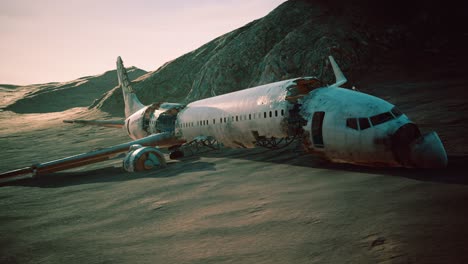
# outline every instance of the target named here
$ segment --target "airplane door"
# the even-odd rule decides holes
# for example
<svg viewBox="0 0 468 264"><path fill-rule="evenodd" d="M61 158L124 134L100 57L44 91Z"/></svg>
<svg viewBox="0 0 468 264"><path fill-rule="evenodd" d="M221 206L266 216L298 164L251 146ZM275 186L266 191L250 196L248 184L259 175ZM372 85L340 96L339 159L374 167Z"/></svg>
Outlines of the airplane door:
<svg viewBox="0 0 468 264"><path fill-rule="evenodd" d="M320 148L324 148L323 135L323 122L325 114L325 112L321 111L317 112L314 112L312 120L312 130L311 128L313 142L315 147Z"/></svg>

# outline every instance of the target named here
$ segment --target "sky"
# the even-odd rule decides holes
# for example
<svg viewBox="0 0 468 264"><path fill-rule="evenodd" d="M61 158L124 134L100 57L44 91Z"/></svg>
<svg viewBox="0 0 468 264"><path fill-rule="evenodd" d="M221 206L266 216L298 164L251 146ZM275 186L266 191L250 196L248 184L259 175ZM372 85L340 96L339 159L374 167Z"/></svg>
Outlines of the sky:
<svg viewBox="0 0 468 264"><path fill-rule="evenodd" d="M286 0L109 0L0 0L0 83L24 85L38 83L70 81L84 76L95 75L114 69L117 56L121 55L126 67L133 66L149 71L155 70L163 64L195 49L221 35L231 31L266 15Z"/></svg>

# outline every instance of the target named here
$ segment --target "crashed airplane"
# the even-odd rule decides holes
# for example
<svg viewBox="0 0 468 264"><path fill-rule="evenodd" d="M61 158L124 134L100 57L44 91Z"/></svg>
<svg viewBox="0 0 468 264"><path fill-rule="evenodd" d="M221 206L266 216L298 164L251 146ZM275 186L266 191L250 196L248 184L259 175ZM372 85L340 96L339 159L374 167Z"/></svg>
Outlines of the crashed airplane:
<svg viewBox="0 0 468 264"><path fill-rule="evenodd" d="M382 99L357 91L339 87L347 81L334 59L330 55L329 59L337 81L331 85L323 85L320 80L314 77L302 77L263 85L196 101L186 105L174 103L155 103L145 107L139 100L129 80L121 58L116 59L119 84L122 88L125 104L125 121L68 120L63 122L123 128L134 141L48 162L38 164L0 174L0 181L9 181L15 179L46 174L107 160L123 153L127 153L123 163L124 169L130 172L146 170L166 166L166 160L159 148L167 148L170 152L170 159L182 158L187 147L196 144L212 147L220 143L226 147L243 148L265 147L274 149L288 144L296 140L300 140L305 150L333 162L382 167L435 168L447 167L447 155L442 143L436 132L432 132L422 135L417 125L393 105Z"/></svg>

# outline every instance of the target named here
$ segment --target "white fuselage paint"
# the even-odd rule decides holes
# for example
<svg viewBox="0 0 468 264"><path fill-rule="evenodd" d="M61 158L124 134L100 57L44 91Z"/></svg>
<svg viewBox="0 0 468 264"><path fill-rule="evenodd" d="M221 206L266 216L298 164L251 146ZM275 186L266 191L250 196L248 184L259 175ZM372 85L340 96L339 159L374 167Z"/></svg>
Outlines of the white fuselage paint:
<svg viewBox="0 0 468 264"><path fill-rule="evenodd" d="M264 145L286 137L293 138L300 137L305 149L335 162L342 162L376 166L396 166L434 168L441 168L447 166L447 156L441 140L436 133L422 135L418 127L392 105L386 101L370 95L353 90L338 87L347 81L333 58L328 56L335 75L336 83L330 86L321 87L320 81L313 77L298 78L267 84L193 102L185 106L180 104L158 103L143 107L136 97L123 96L127 105L136 105L134 113L127 117L125 127L129 135L135 140L152 134L165 133L173 137L161 143L160 147L170 147L175 151L183 144L201 138L211 137L228 147L237 147L254 148L260 141ZM128 81L120 57L117 63L121 73L119 77L124 93L134 94Z"/></svg>
<svg viewBox="0 0 468 264"><path fill-rule="evenodd" d="M301 114L308 121L304 129L308 135L312 135L312 116L314 112L321 111L325 112L323 124L323 136L324 148L319 148L315 147L312 137L310 147L312 151L321 152L329 159L335 162L342 162L362 164L368 164L398 166L399 164L395 159L392 151L390 147L390 138L393 133L404 124L411 122L406 115L399 116L381 124L374 126L369 121L370 127L363 130L357 130L346 126L346 122L348 118L368 118L372 116L391 111L394 106L386 101L370 95L348 89L331 87L329 88L320 88L313 91L307 96L302 99L302 109Z"/></svg>
<svg viewBox="0 0 468 264"><path fill-rule="evenodd" d="M250 148L255 147L255 143L256 139L253 133L270 138L282 138L287 137L287 126L288 108L293 106L285 100L287 92L286 88L290 86L294 80L288 80L260 86L226 94L201 100L191 103L179 113L176 123L176 135L182 137L188 141L199 136L209 136L213 137L226 146L231 147L245 147Z"/></svg>
<svg viewBox="0 0 468 264"><path fill-rule="evenodd" d="M319 153L331 161L364 164L372 164L392 166L399 166L388 143L390 137L397 129L410 120L404 115L381 124L362 130L353 129L346 126L346 118L367 118L382 113L390 111L394 106L386 101L370 95L348 89L332 87L317 88L300 100L301 108L301 115L308 122L303 128L311 143L307 147L309 151ZM287 119L293 104L286 100L287 90L296 79L261 86L197 101L190 104L179 113L176 123L176 135L189 142L199 136L210 136L215 138L226 146L233 147L255 147L255 140L252 131L256 131L260 136L280 138L287 137ZM322 131L324 147L315 147L312 136L312 114L318 111L325 111Z"/></svg>
<svg viewBox="0 0 468 264"><path fill-rule="evenodd" d="M291 126L296 124L290 120L295 108L303 123L301 135L306 150L318 154L330 161L375 166L402 166L395 153L392 137L403 125L412 123L405 114L392 114L393 105L382 99L356 91L333 86L316 88L296 100L291 100L289 88L294 87L297 80L306 78L298 78L260 86L192 102L185 107L178 105L177 111L172 113L173 119L169 119L171 125L161 125L165 119L161 117L171 111L171 107L164 109L142 108L127 119L126 128L132 138L136 139L163 132L174 133L174 139L159 147L176 147L200 137L211 137L228 147L235 147L254 148L258 138L277 139L290 137ZM314 115L318 112L325 112L321 128L321 144L317 144L313 129ZM370 127L364 129L352 128L347 125L348 118L364 118ZM391 117L387 120L377 124L372 123L370 117L386 113ZM443 149L441 143L439 149Z"/></svg>

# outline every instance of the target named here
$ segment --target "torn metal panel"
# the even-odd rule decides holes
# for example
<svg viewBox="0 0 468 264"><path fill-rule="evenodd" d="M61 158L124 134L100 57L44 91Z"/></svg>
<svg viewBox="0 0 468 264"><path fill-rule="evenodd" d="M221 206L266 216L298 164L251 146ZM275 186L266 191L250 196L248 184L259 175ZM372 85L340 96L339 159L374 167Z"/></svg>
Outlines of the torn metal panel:
<svg viewBox="0 0 468 264"><path fill-rule="evenodd" d="M195 137L199 135L214 137L220 142L227 146L234 147L242 147L251 148L255 147L256 137L251 133L256 130L259 135L269 138L273 137L278 138L288 137L285 127L288 111L291 106L285 99L288 92L287 89L296 80L289 80L261 86L223 95L205 99L189 104L178 116L176 127L176 135L186 139Z"/></svg>
<svg viewBox="0 0 468 264"><path fill-rule="evenodd" d="M129 117L126 121L125 125L128 132L131 137L135 139L141 138L153 134L166 132L173 133L175 129L175 123L178 112L186 106L182 104L168 103L163 103L154 103L141 109Z"/></svg>

